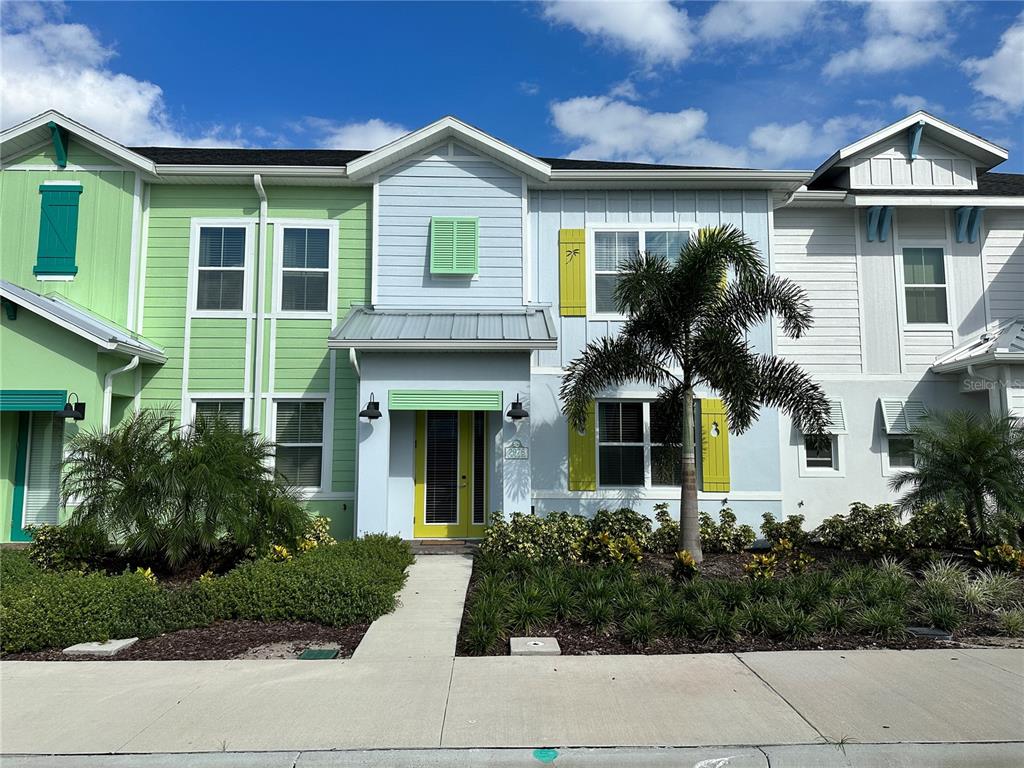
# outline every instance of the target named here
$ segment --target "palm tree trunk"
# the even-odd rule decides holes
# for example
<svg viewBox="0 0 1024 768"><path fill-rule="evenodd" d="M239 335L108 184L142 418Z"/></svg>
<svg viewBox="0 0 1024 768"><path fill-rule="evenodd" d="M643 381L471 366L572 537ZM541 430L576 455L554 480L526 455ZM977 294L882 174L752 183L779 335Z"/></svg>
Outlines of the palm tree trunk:
<svg viewBox="0 0 1024 768"><path fill-rule="evenodd" d="M692 389L687 388L684 397L684 407L682 449L682 478L680 516L680 530L678 548L689 552L698 565L703 561L700 537L697 492L697 485L695 456L694 401Z"/></svg>

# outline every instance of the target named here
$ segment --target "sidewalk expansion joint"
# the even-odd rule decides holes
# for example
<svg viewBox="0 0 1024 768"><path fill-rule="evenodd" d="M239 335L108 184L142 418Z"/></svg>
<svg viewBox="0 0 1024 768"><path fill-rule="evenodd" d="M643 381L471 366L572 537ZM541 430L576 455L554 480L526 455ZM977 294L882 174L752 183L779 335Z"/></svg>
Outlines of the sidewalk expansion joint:
<svg viewBox="0 0 1024 768"><path fill-rule="evenodd" d="M446 693L446 697L439 736L438 747L442 747L445 727L447 719L447 711L449 704L454 672L455 658L453 657L451 661L451 669Z"/></svg>
<svg viewBox="0 0 1024 768"><path fill-rule="evenodd" d="M784 696L762 676L742 659L737 653L732 653L734 657L770 690L776 695L800 717L825 743L832 743L813 723Z"/></svg>

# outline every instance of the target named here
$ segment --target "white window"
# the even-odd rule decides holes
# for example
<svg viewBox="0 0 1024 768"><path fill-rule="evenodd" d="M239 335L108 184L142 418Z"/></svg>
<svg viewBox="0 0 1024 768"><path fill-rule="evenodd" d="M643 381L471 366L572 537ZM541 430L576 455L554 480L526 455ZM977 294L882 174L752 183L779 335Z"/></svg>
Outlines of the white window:
<svg viewBox="0 0 1024 768"><path fill-rule="evenodd" d="M844 460L844 438L848 431L844 405L841 399L829 398L829 417L822 436L802 435L798 447L798 474L802 477L845 477Z"/></svg>
<svg viewBox="0 0 1024 768"><path fill-rule="evenodd" d="M804 438L805 456L804 465L810 469L838 469L838 448L836 436L829 435L818 438L809 435Z"/></svg>
<svg viewBox="0 0 1024 768"><path fill-rule="evenodd" d="M598 474L600 487L680 487L682 447L665 445L669 432L668 425L659 403L636 400L602 401L598 403Z"/></svg>
<svg viewBox="0 0 1024 768"><path fill-rule="evenodd" d="M883 475L890 476L909 469L913 469L916 465L915 443L913 435L914 430L922 424L929 413L923 401L889 398L881 398L879 402L881 407L884 431L883 436L882 469Z"/></svg>
<svg viewBox="0 0 1024 768"><path fill-rule="evenodd" d="M28 449L28 460L24 498L23 527L47 524L52 525L59 523L60 494L60 481L63 456L64 419L51 412L34 412L31 416Z"/></svg>
<svg viewBox="0 0 1024 768"><path fill-rule="evenodd" d="M197 422L201 419L216 421L218 420L239 432L243 431L244 425L244 400L197 400L194 404L194 418Z"/></svg>
<svg viewBox="0 0 1024 768"><path fill-rule="evenodd" d="M275 437L276 447L276 469L290 484L300 488L318 488L322 486L324 446L324 400L278 400L276 404Z"/></svg>
<svg viewBox="0 0 1024 768"><path fill-rule="evenodd" d="M335 315L337 304L336 269L338 246L338 222L310 220L275 220L275 258L276 270L275 301L276 309L281 315L316 318Z"/></svg>
<svg viewBox="0 0 1024 768"><path fill-rule="evenodd" d="M246 263L246 229L242 227L200 227L196 290L196 309L202 311L242 311L244 302Z"/></svg>
<svg viewBox="0 0 1024 768"><path fill-rule="evenodd" d="M661 255L673 262L677 259L681 248L689 241L695 228L675 229L666 229L664 225L645 227L623 226L603 226L592 230L592 247L589 251L594 254L591 287L591 303L597 315L619 315L614 296L621 271L628 260L641 251L651 255Z"/></svg>
<svg viewBox="0 0 1024 768"><path fill-rule="evenodd" d="M907 324L936 324L943 325L948 323L947 290L943 249L931 247L904 248L902 252L906 314Z"/></svg>
<svg viewBox="0 0 1024 768"><path fill-rule="evenodd" d="M913 437L909 436L889 436L887 441L888 445L888 462L891 469L898 470L913 469L916 465L915 441Z"/></svg>

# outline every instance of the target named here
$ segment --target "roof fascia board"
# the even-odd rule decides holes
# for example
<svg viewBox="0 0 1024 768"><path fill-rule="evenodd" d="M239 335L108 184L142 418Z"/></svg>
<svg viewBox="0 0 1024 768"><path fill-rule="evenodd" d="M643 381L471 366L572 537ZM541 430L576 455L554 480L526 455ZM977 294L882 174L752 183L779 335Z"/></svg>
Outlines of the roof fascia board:
<svg viewBox="0 0 1024 768"><path fill-rule="evenodd" d="M380 148L350 162L347 167L349 177L354 180L370 178L384 168L446 138L454 138L503 162L525 175L542 180L549 178L552 172L549 165L451 116L447 116L429 125L405 135Z"/></svg>
<svg viewBox="0 0 1024 768"><path fill-rule="evenodd" d="M334 349L390 350L402 351L455 349L485 351L513 351L548 350L557 348L557 339L528 341L482 340L449 340L411 339L389 340L329 338L327 348Z"/></svg>
<svg viewBox="0 0 1024 768"><path fill-rule="evenodd" d="M847 198L847 203L852 206L939 207L979 206L988 207L1024 207L1024 196L993 196L973 195L966 194L962 196L931 196L926 193L919 195L893 195L877 194L867 195L850 193Z"/></svg>
<svg viewBox="0 0 1024 768"><path fill-rule="evenodd" d="M652 188L721 189L770 189L789 192L797 191L808 179L810 171L689 170L666 169L662 170L553 170L549 181L545 183L531 183L530 187L571 189L576 188L589 188L599 184L611 189L626 188L635 188L639 185Z"/></svg>
<svg viewBox="0 0 1024 768"><path fill-rule="evenodd" d="M820 166L814 172L807 184L812 184L835 164L851 157L870 147L902 132L921 122L976 148L982 153L988 154L993 161L990 168L1010 157L1007 150L935 117L924 111L918 111L838 150Z"/></svg>
<svg viewBox="0 0 1024 768"><path fill-rule="evenodd" d="M968 357L946 363L935 364L930 369L936 373L953 373L965 370L969 367L983 365L1009 363L1024 363L1024 353L1009 352L1004 350L994 350L975 357Z"/></svg>
<svg viewBox="0 0 1024 768"><path fill-rule="evenodd" d="M105 154L115 157L130 166L152 176L156 174L156 166L151 160L128 149L122 145L62 114L53 110L49 110L7 130L0 133L0 144L53 122L66 129L77 138Z"/></svg>
<svg viewBox="0 0 1024 768"><path fill-rule="evenodd" d="M161 164L156 166L157 172L162 176L201 175L217 176L222 175L234 176L259 174L269 176L306 177L336 177L343 178L347 177L345 166L290 166L268 165L208 165L186 164Z"/></svg>

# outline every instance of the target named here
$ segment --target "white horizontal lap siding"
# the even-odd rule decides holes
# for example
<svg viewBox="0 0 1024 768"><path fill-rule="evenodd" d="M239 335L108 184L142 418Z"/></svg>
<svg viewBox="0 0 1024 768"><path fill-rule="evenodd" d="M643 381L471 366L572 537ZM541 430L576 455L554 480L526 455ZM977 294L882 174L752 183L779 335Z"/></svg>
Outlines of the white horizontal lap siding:
<svg viewBox="0 0 1024 768"><path fill-rule="evenodd" d="M798 363L811 372L840 372L859 373L861 369L861 336L855 229L853 211L817 209L778 209L774 218L774 272L797 283L803 288L812 306L814 325L801 339L790 339L780 332L776 332L775 345L777 353Z"/></svg>
<svg viewBox="0 0 1024 768"><path fill-rule="evenodd" d="M906 373L919 373L926 372L934 362L937 357L953 348L954 344L953 330L941 329L932 330L928 329L907 329L903 332Z"/></svg>
<svg viewBox="0 0 1024 768"><path fill-rule="evenodd" d="M552 306L552 314L559 327L559 349L539 352L538 364L542 367L562 368L579 355L586 343L618 332L621 323L614 320L559 316L559 279L558 234L560 229L584 229L595 224L661 225L670 230L683 226L716 226L720 224L732 224L742 229L755 243L766 260L768 256L768 197L766 192L753 191L598 190L534 191L529 196L529 227L533 300ZM751 336L759 347L766 347L769 334L765 331L762 338L757 338L759 331L755 331ZM593 269L593 254L587 253L588 269ZM595 313L591 305L587 313Z"/></svg>
<svg viewBox="0 0 1024 768"><path fill-rule="evenodd" d="M973 162L967 157L923 136L917 156L910 160L908 138L905 134L872 147L851 160L851 184L855 189L874 188L908 188L912 187L958 189L975 188L975 172Z"/></svg>
<svg viewBox="0 0 1024 768"><path fill-rule="evenodd" d="M477 155L456 144L455 155L448 156L445 144L423 157L411 160L381 178L379 184L377 302L379 306L446 305L473 307L522 304L522 223L522 181L519 175L495 162ZM479 218L479 269L477 276L431 276L429 264L430 220L436 216L466 216Z"/></svg>
<svg viewBox="0 0 1024 768"><path fill-rule="evenodd" d="M1009 387L1007 392L1009 415L1024 418L1024 387Z"/></svg>
<svg viewBox="0 0 1024 768"><path fill-rule="evenodd" d="M1002 211L987 210L984 214L987 233L983 246L983 253L985 269L985 286L988 293L991 320L997 322L1024 314L1024 209L1010 209Z"/></svg>

